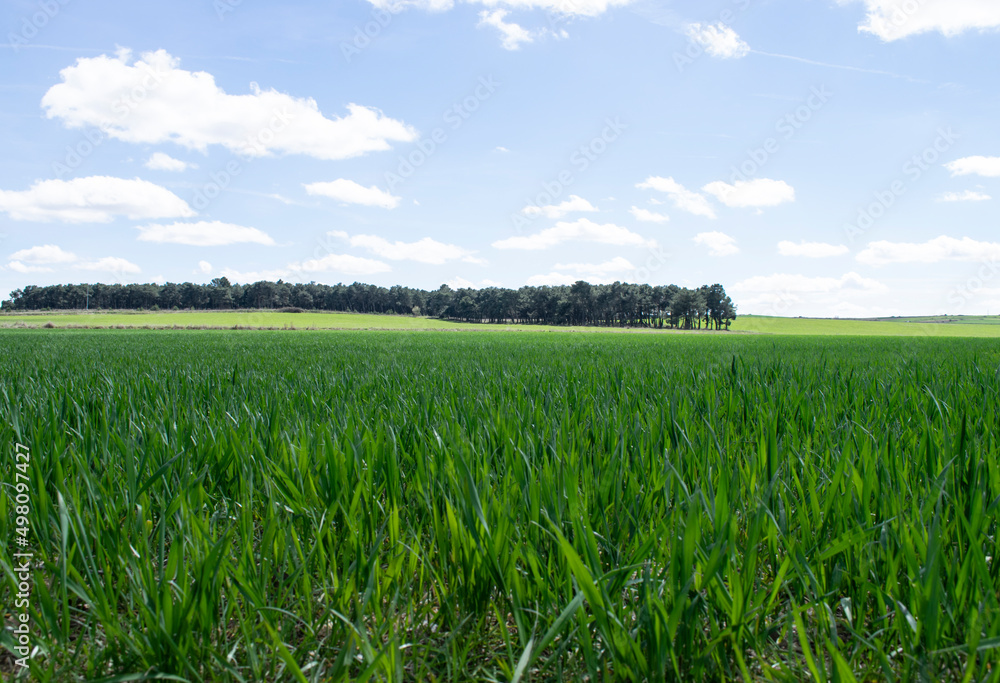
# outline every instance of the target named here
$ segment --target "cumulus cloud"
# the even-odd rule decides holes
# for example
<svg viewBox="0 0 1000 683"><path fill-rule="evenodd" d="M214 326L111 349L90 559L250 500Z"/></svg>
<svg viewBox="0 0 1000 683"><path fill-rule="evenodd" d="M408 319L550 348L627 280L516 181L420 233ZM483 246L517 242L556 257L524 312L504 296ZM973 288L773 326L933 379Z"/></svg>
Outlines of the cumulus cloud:
<svg viewBox="0 0 1000 683"><path fill-rule="evenodd" d="M979 241L966 237L959 239L947 236L941 236L923 243L912 243L881 241L872 242L856 256L857 261L870 265L878 266L894 263L935 263L943 261L975 261L1000 258L1000 243Z"/></svg>
<svg viewBox="0 0 1000 683"><path fill-rule="evenodd" d="M308 260L300 263L289 264L289 271L305 273L334 272L355 276L377 274L391 271L391 267L386 263L371 259L342 254L329 254L321 258Z"/></svg>
<svg viewBox="0 0 1000 683"><path fill-rule="evenodd" d="M138 227L140 241L180 244L192 246L222 246L239 243L254 243L273 246L274 241L269 235L255 228L216 221L201 221L192 223L154 224Z"/></svg>
<svg viewBox="0 0 1000 683"><path fill-rule="evenodd" d="M538 9L557 15L594 17L606 12L609 8L628 5L634 0L464 0L468 4L478 4L493 8L499 6L514 10L527 10ZM431 11L445 11L454 8L454 0L367 0L374 6L390 11L398 11L405 8L413 8Z"/></svg>
<svg viewBox="0 0 1000 683"><path fill-rule="evenodd" d="M783 256L811 258L822 258L840 256L848 253L849 249L847 246L816 242L804 242L796 243L789 241L782 241L778 243L778 253Z"/></svg>
<svg viewBox="0 0 1000 683"><path fill-rule="evenodd" d="M493 242L492 247L499 249L539 250L549 248L568 241L594 242L619 246L656 246L655 240L648 240L626 228L613 224L598 224L582 217L574 222L559 222L553 227L532 235L524 236L517 236Z"/></svg>
<svg viewBox="0 0 1000 683"><path fill-rule="evenodd" d="M451 261L461 261L480 264L486 263L483 259L476 257L473 251L451 244L444 243L428 238L409 243L399 241L391 242L379 236L363 234L351 236L342 231L331 231L329 235L348 241L349 246L366 249L378 256L392 260L408 260L435 265L442 265Z"/></svg>
<svg viewBox="0 0 1000 683"><path fill-rule="evenodd" d="M471 288L480 289L490 287L501 287L502 285L495 281L487 279L481 280L478 284L460 276L456 276L445 283L452 289L462 289Z"/></svg>
<svg viewBox="0 0 1000 683"><path fill-rule="evenodd" d="M538 206L532 205L527 206L522 209L522 214L530 216L543 216L550 219L558 219L572 212L595 212L600 211L588 201L576 195L570 195L568 199L557 205Z"/></svg>
<svg viewBox="0 0 1000 683"><path fill-rule="evenodd" d="M49 272L53 271L52 267L26 264L20 261L11 261L7 264L7 268L16 272L26 274L26 273Z"/></svg>
<svg viewBox="0 0 1000 683"><path fill-rule="evenodd" d="M755 179L747 181L736 181L731 185L722 181L713 182L704 186L702 190L714 196L722 203L730 207L765 207L776 206L786 202L795 202L795 192L793 188L783 181L768 179Z"/></svg>
<svg viewBox="0 0 1000 683"><path fill-rule="evenodd" d="M721 232L715 231L699 233L692 239L695 243L708 248L710 256L727 256L739 253L739 249L734 238Z"/></svg>
<svg viewBox="0 0 1000 683"><path fill-rule="evenodd" d="M712 24L693 23L687 26L685 33L692 40L703 47L708 54L721 59L742 58L750 52L750 46L740 38L736 32L721 22Z"/></svg>
<svg viewBox="0 0 1000 683"><path fill-rule="evenodd" d="M11 254L7 268L20 273L50 272L54 270L51 266L58 266L64 268L107 271L119 274L130 274L142 272L138 266L122 258L114 257L106 257L97 259L81 260L75 254L66 251L56 245L47 244L20 250Z"/></svg>
<svg viewBox="0 0 1000 683"><path fill-rule="evenodd" d="M186 202L161 186L139 179L126 179L104 176L92 176L67 180L48 180L35 182L30 189L21 191L0 190L0 211L5 211L13 220L34 221L59 221L69 223L107 223L120 216L136 219L195 216L195 212Z"/></svg>
<svg viewBox="0 0 1000 683"><path fill-rule="evenodd" d="M402 197L395 196L374 186L366 187L347 179L338 179L330 182L317 182L304 185L307 194L325 196L346 203L365 205L389 209L395 209L399 204Z"/></svg>
<svg viewBox="0 0 1000 683"><path fill-rule="evenodd" d="M198 272L201 274L210 274L212 271L212 265L208 262L203 260L198 262Z"/></svg>
<svg viewBox="0 0 1000 683"><path fill-rule="evenodd" d="M95 271L105 271L120 274L135 274L141 272L140 267L133 263L123 258L115 257L105 257L98 259L79 263L76 267L84 270Z"/></svg>
<svg viewBox="0 0 1000 683"><path fill-rule="evenodd" d="M247 284L262 281L269 281L274 282L278 280L283 280L288 281L293 274L288 268L282 268L252 271L242 271L229 268L225 268L221 270L221 275L225 277L232 283L240 283Z"/></svg>
<svg viewBox="0 0 1000 683"><path fill-rule="evenodd" d="M641 183L637 184L638 189L650 189L665 193L676 208L696 215L700 215L709 218L716 218L715 212L705 196L687 189L671 177L664 178L655 176L651 176Z"/></svg>
<svg viewBox="0 0 1000 683"><path fill-rule="evenodd" d="M860 31L870 33L887 42L927 32L937 31L946 36L954 36L969 30L985 30L1000 27L1000 4L992 0L863 0L867 11L866 19L858 26Z"/></svg>
<svg viewBox="0 0 1000 683"><path fill-rule="evenodd" d="M145 162L144 166L149 169L173 172L181 172L189 168L197 168L197 164L192 164L172 157L162 152L156 152Z"/></svg>
<svg viewBox="0 0 1000 683"><path fill-rule="evenodd" d="M632 206L630 212L636 219L643 222L664 223L669 221L669 216L634 206Z"/></svg>
<svg viewBox="0 0 1000 683"><path fill-rule="evenodd" d="M339 276L362 277L391 271L391 267L384 262L343 254L332 253L325 256L300 262L292 262L283 267L251 271L242 271L229 268L222 269L221 274L234 283L251 283L263 280L271 281L284 280L290 282L301 282L315 280L318 274L330 273Z"/></svg>
<svg viewBox="0 0 1000 683"><path fill-rule="evenodd" d="M47 244L20 250L11 254L8 258L13 261L19 261L34 265L41 264L58 264L71 263L77 260L77 255L66 251L56 245Z"/></svg>
<svg viewBox="0 0 1000 683"><path fill-rule="evenodd" d="M502 47L508 50L518 50L522 43L532 43L539 36L537 32L530 31L515 23L503 21L509 13L507 10L498 9L491 11L483 10L479 15L480 19L478 27L492 27L500 33Z"/></svg>
<svg viewBox="0 0 1000 683"><path fill-rule="evenodd" d="M879 281L863 277L853 271L839 277L811 277L800 274L777 273L769 276L755 276L737 283L731 288L743 309L754 307L766 307L765 312L773 314L786 314L791 307L809 300L813 306L821 306L828 309L843 310L843 296L859 296L886 291L887 287Z"/></svg>
<svg viewBox="0 0 1000 683"><path fill-rule="evenodd" d="M974 174L986 177L1000 177L1000 157L972 156L956 160L945 164L945 167L951 172L952 176L957 176L970 175Z"/></svg>
<svg viewBox="0 0 1000 683"><path fill-rule="evenodd" d="M991 196L982 192L967 190L963 192L946 192L936 198L936 201L943 202L954 202L983 201L990 200Z"/></svg>
<svg viewBox="0 0 1000 683"><path fill-rule="evenodd" d="M602 263L594 264L581 263L557 264L553 267L553 272L543 275L536 275L529 278L526 283L531 286L540 286L545 285L554 286L571 284L580 280L584 280L592 284L605 284L627 278L637 270L634 265L623 257L616 257Z"/></svg>
<svg viewBox="0 0 1000 683"><path fill-rule="evenodd" d="M62 82L50 87L41 101L47 117L61 120L67 128L100 127L110 137L131 143L152 144L172 142L201 152L216 144L247 157L259 157L280 154L302 154L325 160L344 159L391 148L390 142L411 142L418 136L413 128L373 108L348 103L346 116L327 118L312 98L300 98L271 89L263 90L252 83L248 94L232 95L219 88L212 74L179 69L179 61L164 50L145 53L135 62L130 51L122 48L117 55L82 58L60 72Z"/></svg>

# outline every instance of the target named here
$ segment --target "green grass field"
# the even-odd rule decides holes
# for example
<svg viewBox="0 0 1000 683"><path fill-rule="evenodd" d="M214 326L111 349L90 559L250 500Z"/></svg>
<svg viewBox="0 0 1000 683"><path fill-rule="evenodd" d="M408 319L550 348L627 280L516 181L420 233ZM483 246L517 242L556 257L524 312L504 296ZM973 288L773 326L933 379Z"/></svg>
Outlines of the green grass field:
<svg viewBox="0 0 1000 683"><path fill-rule="evenodd" d="M0 314L0 326L11 326L19 323L31 326L40 326L50 322L57 326L114 327L118 326L137 327L210 327L231 328L236 327L269 328L372 329L455 329L469 326L431 318L367 314L314 312L286 313L271 311L174 311L170 312L140 312L50 313L40 312L22 315Z"/></svg>
<svg viewBox="0 0 1000 683"><path fill-rule="evenodd" d="M460 323L430 318L368 314L315 312L287 313L268 311L175 311L171 312L100 312L90 313L40 312L16 315L0 313L0 328L18 326L40 327L50 322L57 327L119 327L268 328L382 330L408 329L413 330L454 330L610 332L621 332L621 329L514 325L483 325ZM813 335L966 337L1000 337L1000 318L981 316L866 320L791 318L756 316L742 316L735 321L731 331L762 334ZM640 332L645 330L625 330L629 332Z"/></svg>
<svg viewBox="0 0 1000 683"><path fill-rule="evenodd" d="M825 338L751 335L329 332L82 330L1 330L0 435L4 455L0 501L0 602L11 625L23 575L30 587L31 680L320 681L932 680L995 681L1000 675L1000 412L1000 343L986 339ZM0 669L12 678L17 644L7 629L0 638ZM33 552L29 574L15 574L15 552ZM23 527L28 547L14 545ZM31 453L16 459L17 442Z"/></svg>
<svg viewBox="0 0 1000 683"><path fill-rule="evenodd" d="M978 337L987 338L1000 337L1000 326L995 318L975 317L956 317L944 322L940 318L885 319L871 320L768 317L762 316L744 316L737 319L731 330L767 334L839 336L895 336L918 337Z"/></svg>

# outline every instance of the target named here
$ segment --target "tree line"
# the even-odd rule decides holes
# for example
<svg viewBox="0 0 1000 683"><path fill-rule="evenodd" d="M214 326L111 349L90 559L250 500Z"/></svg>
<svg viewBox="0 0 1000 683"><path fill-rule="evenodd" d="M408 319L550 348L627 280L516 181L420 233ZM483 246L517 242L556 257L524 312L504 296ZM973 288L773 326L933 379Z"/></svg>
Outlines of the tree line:
<svg viewBox="0 0 1000 683"><path fill-rule="evenodd" d="M222 277L205 284L190 283L142 284L74 284L43 286L30 285L12 292L2 304L3 311L95 309L172 310L279 309L312 310L428 316L469 322L698 329L704 328L727 329L736 316L736 307L720 283L691 289L674 285L658 286L622 283L593 285L582 280L566 286L525 286L515 290L495 287L453 289L446 284L433 291L400 286L384 287L362 283L327 285L263 281L242 285Z"/></svg>

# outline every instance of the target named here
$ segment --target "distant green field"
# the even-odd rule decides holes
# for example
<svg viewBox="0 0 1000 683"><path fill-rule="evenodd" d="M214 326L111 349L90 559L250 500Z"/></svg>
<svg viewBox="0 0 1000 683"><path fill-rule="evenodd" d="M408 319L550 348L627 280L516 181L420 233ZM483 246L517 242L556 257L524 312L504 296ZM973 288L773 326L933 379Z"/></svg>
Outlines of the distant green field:
<svg viewBox="0 0 1000 683"><path fill-rule="evenodd" d="M486 325L452 322L433 318L368 314L316 312L290 313L270 311L174 311L170 312L100 312L86 313L42 312L16 315L0 314L0 327L27 326L38 327L50 322L57 327L167 327L339 329L358 330L488 330L602 332L659 332L654 330L516 325ZM730 331L745 333L795 335L921 336L930 337L1000 337L1000 317L973 316L950 318L935 317L868 320L796 318L744 316L736 320Z"/></svg>
<svg viewBox="0 0 1000 683"><path fill-rule="evenodd" d="M942 318L883 319L877 320L790 318L755 316L742 316L736 320L732 327L734 331L750 332L766 334L809 335L903 336L914 337L1000 337L1000 325L995 318L951 318L945 323Z"/></svg>
<svg viewBox="0 0 1000 683"><path fill-rule="evenodd" d="M33 326L42 326L48 321L60 327L67 326L112 327L118 326L141 327L224 327L283 328L287 327L333 329L445 329L469 326L431 318L369 314L316 312L288 313L269 311L173 311L171 312L47 313L41 312L24 315L0 315L0 325L9 326L18 322Z"/></svg>
<svg viewBox="0 0 1000 683"><path fill-rule="evenodd" d="M9 626L17 593L29 591L32 681L502 681L508 683L576 681L995 681L1000 660L1000 416L993 406L1000 391L1000 346L991 340L757 335L329 332L82 330L0 330L0 603ZM0 671L11 679L16 641L10 628L0 630ZM26 579L21 572L18 552L33 553Z"/></svg>

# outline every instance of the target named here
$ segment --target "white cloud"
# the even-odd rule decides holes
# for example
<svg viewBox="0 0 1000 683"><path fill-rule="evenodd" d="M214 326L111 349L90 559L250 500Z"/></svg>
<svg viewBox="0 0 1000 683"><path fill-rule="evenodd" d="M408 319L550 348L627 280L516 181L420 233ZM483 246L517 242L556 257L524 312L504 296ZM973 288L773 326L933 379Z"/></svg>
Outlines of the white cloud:
<svg viewBox="0 0 1000 683"><path fill-rule="evenodd" d="M592 284L604 284L627 278L636 271L635 266L624 257L616 257L605 262L597 264L576 263L570 264L555 264L553 272L543 275L536 275L528 278L526 284L532 286L548 285L553 286L571 284L580 280L584 280Z"/></svg>
<svg viewBox="0 0 1000 683"><path fill-rule="evenodd" d="M10 255L7 267L19 273L52 272L51 265L92 271L97 270L106 271L122 274L134 274L142 271L138 266L122 258L114 257L106 257L98 259L81 261L75 254L66 251L55 245L43 245L20 250Z"/></svg>
<svg viewBox="0 0 1000 683"><path fill-rule="evenodd" d="M137 227L140 232L138 240L159 243L170 243L194 246L221 246L239 243L255 243L273 246L274 241L269 235L257 229L218 221L201 221L192 223L154 224Z"/></svg>
<svg viewBox="0 0 1000 683"><path fill-rule="evenodd" d="M991 196L982 192L967 190L963 192L946 192L936 198L936 201L943 202L954 202L983 201L990 200Z"/></svg>
<svg viewBox="0 0 1000 683"><path fill-rule="evenodd" d="M716 215L714 210L705 197L700 194L687 189L671 177L666 178L653 176L636 185L641 189L650 189L666 193L675 207L684 211L714 219Z"/></svg>
<svg viewBox="0 0 1000 683"><path fill-rule="evenodd" d="M837 245L815 242L806 242L794 243L790 241L782 241L778 243L778 253L783 256L811 258L822 258L839 256L849 253L849 248L844 245Z"/></svg>
<svg viewBox="0 0 1000 683"><path fill-rule="evenodd" d="M381 257L393 260L410 260L435 265L441 265L451 261L461 261L480 264L486 263L483 259L476 257L474 252L456 245L444 243L428 238L408 243L399 241L391 242L379 236L362 234L351 236L341 230L328 233L332 236L346 240L353 247L364 248Z"/></svg>
<svg viewBox="0 0 1000 683"><path fill-rule="evenodd" d="M429 11L444 11L452 9L454 5L454 0L367 0L375 7L392 12L397 12L407 8L414 8Z"/></svg>
<svg viewBox="0 0 1000 683"><path fill-rule="evenodd" d="M262 281L269 281L274 282L278 280L283 280L288 281L289 277L293 272L288 269L277 269L253 271L240 271L229 268L225 268L221 270L221 275L225 277L232 283L240 283L247 284Z"/></svg>
<svg viewBox="0 0 1000 683"><path fill-rule="evenodd" d="M331 273L350 276L367 276L391 271L391 267L384 262L343 254L330 253L323 257L299 262L292 262L280 268L252 271L240 271L229 268L222 269L221 273L232 282L249 283L265 280L270 281L284 280L290 282L300 282L314 280L317 273Z"/></svg>
<svg viewBox="0 0 1000 683"><path fill-rule="evenodd" d="M447 282L448 287L456 290L461 289L474 288L474 282L459 276L456 276Z"/></svg>
<svg viewBox="0 0 1000 683"><path fill-rule="evenodd" d="M826 293L847 290L863 290L880 291L885 289L885 285L873 279L863 277L857 273L852 271L838 278L828 277L811 277L799 274L776 274L769 276L755 276L736 284L735 288L743 291L754 292L769 292L779 290L784 290L802 293L812 293L819 292Z"/></svg>
<svg viewBox="0 0 1000 683"><path fill-rule="evenodd" d="M532 205L527 206L522 209L522 213L526 215L533 216L542 215L550 219L557 219L562 217L571 212L595 212L600 211L588 201L576 195L570 195L568 199L557 205L538 206Z"/></svg>
<svg viewBox="0 0 1000 683"><path fill-rule="evenodd" d="M752 307L769 314L787 314L792 307L807 302L814 308L821 307L826 309L843 311L843 297L863 295L887 290L886 286L876 280L865 278L854 272L850 272L840 277L810 277L805 275L777 273L769 276L755 276L735 284L732 289L742 311Z"/></svg>
<svg viewBox="0 0 1000 683"><path fill-rule="evenodd" d="M314 99L295 97L272 89L262 90L253 83L249 94L230 95L218 87L211 73L180 70L178 60L163 50L144 53L141 59L132 63L131 51L122 49L115 58L105 55L82 59L61 71L62 82L51 87L41 101L47 117L61 119L68 128L99 126L111 137L127 142L146 144L174 143L203 152L213 144L252 158L277 154L302 154L325 160L344 159L390 148L390 143L415 141L418 133L408 125L383 115L379 110L351 103L344 117L325 118Z"/></svg>
<svg viewBox="0 0 1000 683"><path fill-rule="evenodd" d="M156 152L145 162L144 166L149 169L176 172L181 172L189 168L197 168L197 165L185 162L174 158L162 152Z"/></svg>
<svg viewBox="0 0 1000 683"><path fill-rule="evenodd" d="M643 222L664 223L669 221L669 216L634 206L632 206L630 212L636 219Z"/></svg>
<svg viewBox="0 0 1000 683"><path fill-rule="evenodd" d="M141 272L139 266L122 258L114 257L106 257L95 260L79 263L76 267L81 269L93 271L106 271L119 274L133 274Z"/></svg>
<svg viewBox="0 0 1000 683"><path fill-rule="evenodd" d="M457 276L446 282L449 287L453 289L463 289L470 288L479 289L491 287L501 287L501 284L492 280L487 279L481 280L478 284L460 276Z"/></svg>
<svg viewBox="0 0 1000 683"><path fill-rule="evenodd" d="M16 272L21 273L53 272L52 268L46 266L32 265L28 265L20 261L13 260L9 262L6 267Z"/></svg>
<svg viewBox="0 0 1000 683"><path fill-rule="evenodd" d="M524 236L517 236L494 242L492 246L498 249L542 250L569 241L579 241L592 242L622 246L656 246L655 240L648 240L626 228L613 224L598 224L582 217L574 222L559 222L553 227L532 235Z"/></svg>
<svg viewBox="0 0 1000 683"><path fill-rule="evenodd" d="M20 250L10 255L9 259L13 261L20 261L35 265L45 264L43 265L71 263L77 260L76 255L66 251L55 245L48 244Z"/></svg>
<svg viewBox="0 0 1000 683"><path fill-rule="evenodd" d="M212 271L212 265L208 262L203 260L198 262L198 271L202 274L210 274Z"/></svg>
<svg viewBox="0 0 1000 683"><path fill-rule="evenodd" d="M711 256L727 256L736 254L740 251L736 244L736 240L730 236L718 231L700 233L692 239L697 244L707 247Z"/></svg>
<svg viewBox="0 0 1000 683"><path fill-rule="evenodd" d="M859 262L876 266L894 263L935 263L948 260L955 261L979 261L987 259L1000 259L1000 243L979 241L966 237L959 239L947 236L941 236L923 243L909 243L882 241L871 242L855 257Z"/></svg>
<svg viewBox="0 0 1000 683"><path fill-rule="evenodd" d="M951 173L953 177L974 174L986 177L1000 177L1000 157L972 156L956 160L945 164L945 166Z"/></svg>
<svg viewBox="0 0 1000 683"><path fill-rule="evenodd" d="M337 272L353 276L360 275L369 275L388 272L392 269L388 264L376 260L341 254L329 254L321 258L308 260L301 263L294 263L289 265L289 269L294 272L314 273L321 272Z"/></svg>
<svg viewBox="0 0 1000 683"><path fill-rule="evenodd" d="M499 6L514 10L543 10L554 15L594 17L606 12L609 8L630 5L634 0L465 0L465 4L478 4L493 8ZM374 6L391 11L396 11L406 8L413 8L431 11L443 11L452 9L455 4L454 0L367 0Z"/></svg>
<svg viewBox="0 0 1000 683"><path fill-rule="evenodd" d="M530 31L515 23L503 21L510 12L500 9L490 11L485 10L479 13L480 20L478 27L490 26L496 29L500 33L502 46L508 50L518 50L522 43L533 43L539 33Z"/></svg>
<svg viewBox="0 0 1000 683"><path fill-rule="evenodd" d="M502 153L509 153L510 151L509 149L503 146L499 146L495 147L494 151Z"/></svg>
<svg viewBox="0 0 1000 683"><path fill-rule="evenodd" d="M307 194L325 196L346 203L393 209L399 205L401 197L391 195L391 193L381 190L377 186L366 187L347 179L338 179L330 182L317 182L304 185Z"/></svg>
<svg viewBox="0 0 1000 683"><path fill-rule="evenodd" d="M722 203L730 207L765 207L776 206L786 202L795 202L795 192L793 188L783 181L768 179L755 179L748 181L736 181L731 185L722 181L713 182L704 186L702 190L714 196Z"/></svg>
<svg viewBox="0 0 1000 683"><path fill-rule="evenodd" d="M871 33L887 42L922 33L936 31L950 37L974 29L985 30L1000 26L1000 5L994 0L864 0L868 15L859 26L860 31Z"/></svg>
<svg viewBox="0 0 1000 683"><path fill-rule="evenodd" d="M724 59L745 57L750 51L750 46L740 38L736 32L721 22L714 24L708 24L694 23L687 26L686 35L704 48L709 55Z"/></svg>
<svg viewBox="0 0 1000 683"><path fill-rule="evenodd" d="M161 186L139 179L126 179L104 176L92 176L67 180L48 180L35 182L30 189L22 191L0 190L0 211L6 211L13 220L36 221L56 220L68 223L107 223L119 215L135 219L195 216L195 212L186 202Z"/></svg>

